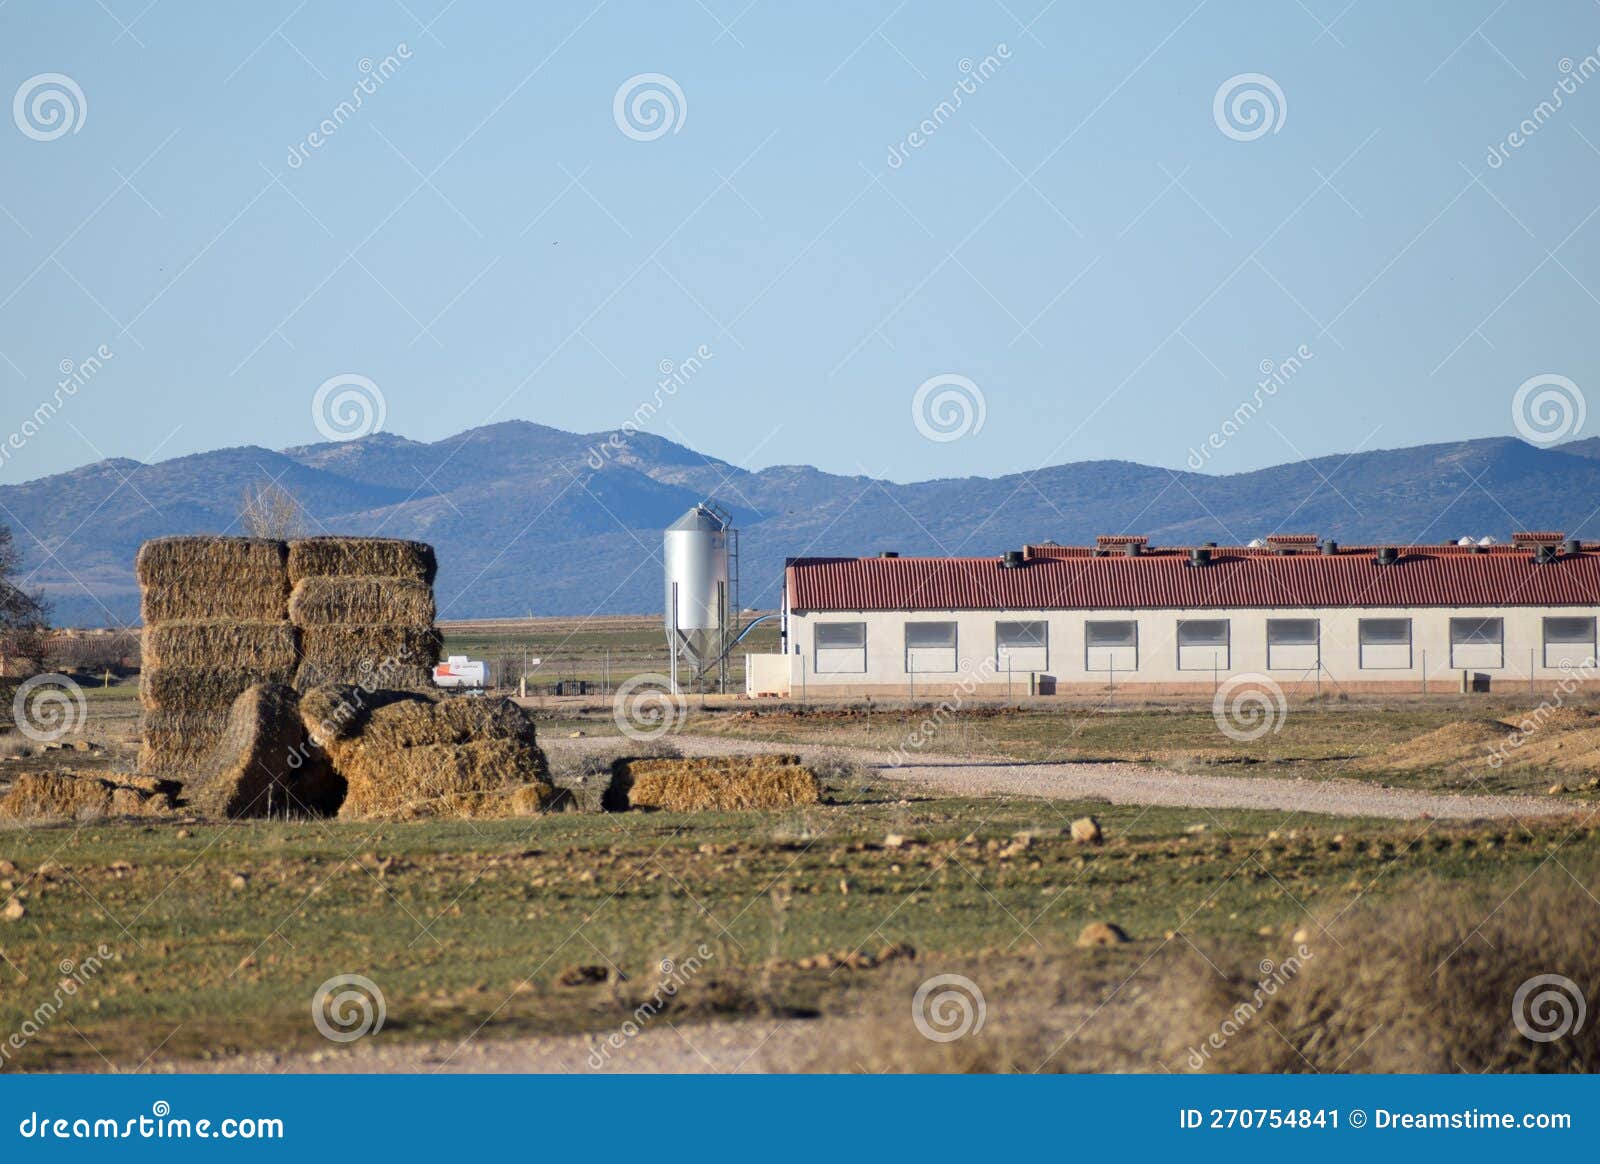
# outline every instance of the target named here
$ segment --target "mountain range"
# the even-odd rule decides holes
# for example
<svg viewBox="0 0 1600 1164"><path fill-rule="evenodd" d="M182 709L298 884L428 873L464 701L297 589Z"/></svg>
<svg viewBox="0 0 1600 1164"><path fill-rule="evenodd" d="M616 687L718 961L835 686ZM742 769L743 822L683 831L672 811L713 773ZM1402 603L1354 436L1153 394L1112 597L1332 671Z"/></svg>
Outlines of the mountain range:
<svg viewBox="0 0 1600 1164"><path fill-rule="evenodd" d="M439 552L438 600L441 618L653 612L661 607L660 530L707 496L731 510L740 533L742 606L771 607L777 603L784 558L798 555L992 554L1038 541L1081 542L1103 533L1146 533L1155 544L1234 543L1276 532L1314 533L1353 542L1423 542L1541 528L1600 538L1600 437L1540 449L1514 438L1490 438L1324 457L1230 475L1204 474L1121 461L1083 461L992 478L968 477L903 484L791 465L750 472L660 437L637 433L614 447L608 434L575 434L520 420L472 429L430 444L387 433L275 451L257 447L228 448L149 464L117 458L19 484L0 485L0 521L13 529L29 585L44 587L59 625L124 625L139 617L133 559L142 540L166 534L239 532L238 514L245 489L274 480L300 500L308 533L380 534L429 540Z"/></svg>

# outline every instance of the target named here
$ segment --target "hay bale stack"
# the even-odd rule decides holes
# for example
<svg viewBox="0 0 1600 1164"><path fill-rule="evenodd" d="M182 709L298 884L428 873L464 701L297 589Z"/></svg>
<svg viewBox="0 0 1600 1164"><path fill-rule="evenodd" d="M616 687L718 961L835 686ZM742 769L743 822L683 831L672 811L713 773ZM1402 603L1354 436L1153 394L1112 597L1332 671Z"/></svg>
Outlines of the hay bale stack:
<svg viewBox="0 0 1600 1164"><path fill-rule="evenodd" d="M232 705L222 737L189 788L189 803L210 815L232 818L287 816L298 817L331 815L343 798L343 787L333 777L324 753L312 746L301 720L298 692L284 684L257 684L244 691Z"/></svg>
<svg viewBox="0 0 1600 1164"><path fill-rule="evenodd" d="M289 591L286 544L268 539L188 536L153 539L142 544L136 560L136 572L141 588L142 617L147 627L172 620L221 619L259 622L286 620Z"/></svg>
<svg viewBox="0 0 1600 1164"><path fill-rule="evenodd" d="M287 568L292 589L288 605L290 618L299 629L301 658L295 685L302 693L329 684L361 684L370 688L426 690L431 687L431 672L440 655L441 642L433 626L435 607L431 586L438 567L432 546L399 539L318 537L289 542Z"/></svg>
<svg viewBox="0 0 1600 1164"><path fill-rule="evenodd" d="M750 755L675 759L620 759L614 764L611 784L606 794L604 806L613 812L627 808L683 812L712 811L738 811L792 807L819 803L821 789L819 779L793 755Z"/></svg>
<svg viewBox="0 0 1600 1164"><path fill-rule="evenodd" d="M41 820L52 819L83 820L116 815L143 816L160 815L174 810L178 783L116 773L102 776L81 776L73 772L19 773L6 796L0 799L0 819Z"/></svg>
<svg viewBox="0 0 1600 1164"><path fill-rule="evenodd" d="M142 644L141 703L145 712L139 764L142 771L181 777L190 776L220 740L230 704L252 683L292 680L299 657L293 626L288 622L288 549L284 543L267 539L195 536L154 539L141 546L136 562L145 628Z"/></svg>
<svg viewBox="0 0 1600 1164"><path fill-rule="evenodd" d="M259 768L251 756L282 743L285 722L304 732L298 710L288 714L285 694L255 692L241 709L235 705L258 685L288 686L304 692L329 683L359 683L366 689L429 689L440 650L431 585L437 568L434 551L424 543L394 539L323 537L286 542L252 538L172 537L145 542L137 559L145 624L141 694L144 713L140 769L217 785L212 810L231 816L245 812L244 806L287 790L277 775L246 777L244 770ZM320 788L319 798L342 791Z"/></svg>
<svg viewBox="0 0 1600 1164"><path fill-rule="evenodd" d="M521 816L547 805L554 795L544 755L538 747L533 724L515 704L500 699L438 700L336 687L309 692L301 701L302 720L324 748L335 773L348 787L339 816L372 819L412 819L431 816ZM365 698L379 693L388 701L372 707Z"/></svg>

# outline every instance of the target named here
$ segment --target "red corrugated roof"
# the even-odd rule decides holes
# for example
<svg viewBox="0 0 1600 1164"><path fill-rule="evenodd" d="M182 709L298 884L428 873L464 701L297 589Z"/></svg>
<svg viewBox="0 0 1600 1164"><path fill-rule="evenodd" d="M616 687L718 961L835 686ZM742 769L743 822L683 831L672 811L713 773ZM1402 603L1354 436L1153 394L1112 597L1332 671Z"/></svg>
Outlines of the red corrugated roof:
<svg viewBox="0 0 1600 1164"><path fill-rule="evenodd" d="M1122 555L1099 557L1080 547L1034 547L1026 566L1006 570L997 558L793 559L786 568L787 601L793 610L1102 609L1174 608L1600 605L1600 555L1591 550L1535 565L1529 552L1500 546L1475 554L1460 546L1407 548L1398 564L1378 566L1368 548L1343 550L1337 554L1277 554L1267 550L1216 549L1210 565L1191 568L1184 550L1157 550L1133 559Z"/></svg>

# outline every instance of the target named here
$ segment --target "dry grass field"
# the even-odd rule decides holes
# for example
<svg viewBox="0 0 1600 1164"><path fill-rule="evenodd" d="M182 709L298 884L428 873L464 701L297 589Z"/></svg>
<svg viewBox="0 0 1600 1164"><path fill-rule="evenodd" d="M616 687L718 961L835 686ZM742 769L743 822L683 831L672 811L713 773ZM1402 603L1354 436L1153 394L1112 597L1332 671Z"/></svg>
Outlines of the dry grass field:
<svg viewBox="0 0 1600 1164"><path fill-rule="evenodd" d="M612 757L639 754L603 706L551 703L534 714L568 810L512 820L226 822L199 818L0 823L0 899L17 904L0 924L0 1035L24 1029L54 999L51 1015L3 1059L4 1070L169 1068L238 1056L341 1055L308 1020L317 987L339 973L370 977L386 998L383 1045L608 1037L629 1021L662 1032L755 1022L783 1024L790 1036L767 1051L770 1070L1553 1070L1598 1067L1593 1023L1580 1038L1532 1044L1509 1023L1510 994L1531 975L1560 972L1600 998L1592 892L1600 866L1599 805L1583 774L1569 771L1547 817L1491 821L1390 820L918 792L856 761L821 766L819 803L754 812L596 811ZM1384 766L1430 732L1527 710L1510 705L1445 700L1292 706L1280 732L1243 746L1219 737L1206 707L968 709L943 721L928 750L1028 758L1139 759L1164 766L1454 787L1466 779L1457 759L1401 770ZM692 709L684 734L889 750L929 714L926 708L768 708L742 704ZM0 785L24 771L131 767L138 705L117 687L90 693L92 751L35 751L0 736ZM981 990L988 1018L982 1030L946 1044L922 1036L908 1006L921 983L955 973ZM1263 966L1293 964L1305 982L1249 1012L1260 1017L1193 1061L1260 985ZM661 967L691 959L704 966L639 1024L639 1008L661 998ZM1360 1020L1340 1018L1336 1002L1360 982L1371 996ZM1537 788L1551 773L1502 768L1497 788ZM63 967L103 963L62 1000ZM1072 823L1092 815L1104 831L1100 844L1073 839ZM1079 945L1096 922L1101 943Z"/></svg>

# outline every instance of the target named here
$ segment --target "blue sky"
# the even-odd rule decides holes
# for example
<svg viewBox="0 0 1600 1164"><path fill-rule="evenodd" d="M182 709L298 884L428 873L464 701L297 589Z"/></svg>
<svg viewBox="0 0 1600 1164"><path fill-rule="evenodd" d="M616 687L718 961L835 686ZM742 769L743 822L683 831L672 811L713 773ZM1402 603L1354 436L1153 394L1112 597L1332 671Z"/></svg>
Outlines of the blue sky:
<svg viewBox="0 0 1600 1164"><path fill-rule="evenodd" d="M655 396L661 368L710 352L644 427L749 468L799 462L902 480L1022 471L1061 461L1119 457L1180 468L1257 392L1262 367L1309 351L1251 418L1207 452L1204 472L1233 472L1310 455L1513 432L1512 399L1529 378L1556 374L1592 391L1600 304L1600 76L1580 81L1583 59L1600 51L1600 10L1593 3L1392 5L1334 0L1284 4L850 3L397 3L212 5L177 1L11 2L0 8L0 96L18 95L45 73L71 78L71 133L17 111L0 123L0 442L56 394L64 360L80 366L104 345L112 356L0 460L0 482L26 479L111 455L151 461L236 443L276 447L320 441L311 401L330 377L361 375L382 395L385 430L424 440L515 417L579 431L615 430ZM928 440L911 412L920 384L960 376L983 400L956 440ZM1245 73L1272 79L1270 133L1225 132L1213 113L1217 92ZM618 90L643 73L671 78L672 130L655 137L613 114ZM1490 164L1487 157L1566 80L1573 91ZM304 144L366 76L372 91L313 148ZM938 113L966 77L960 108Z"/></svg>

